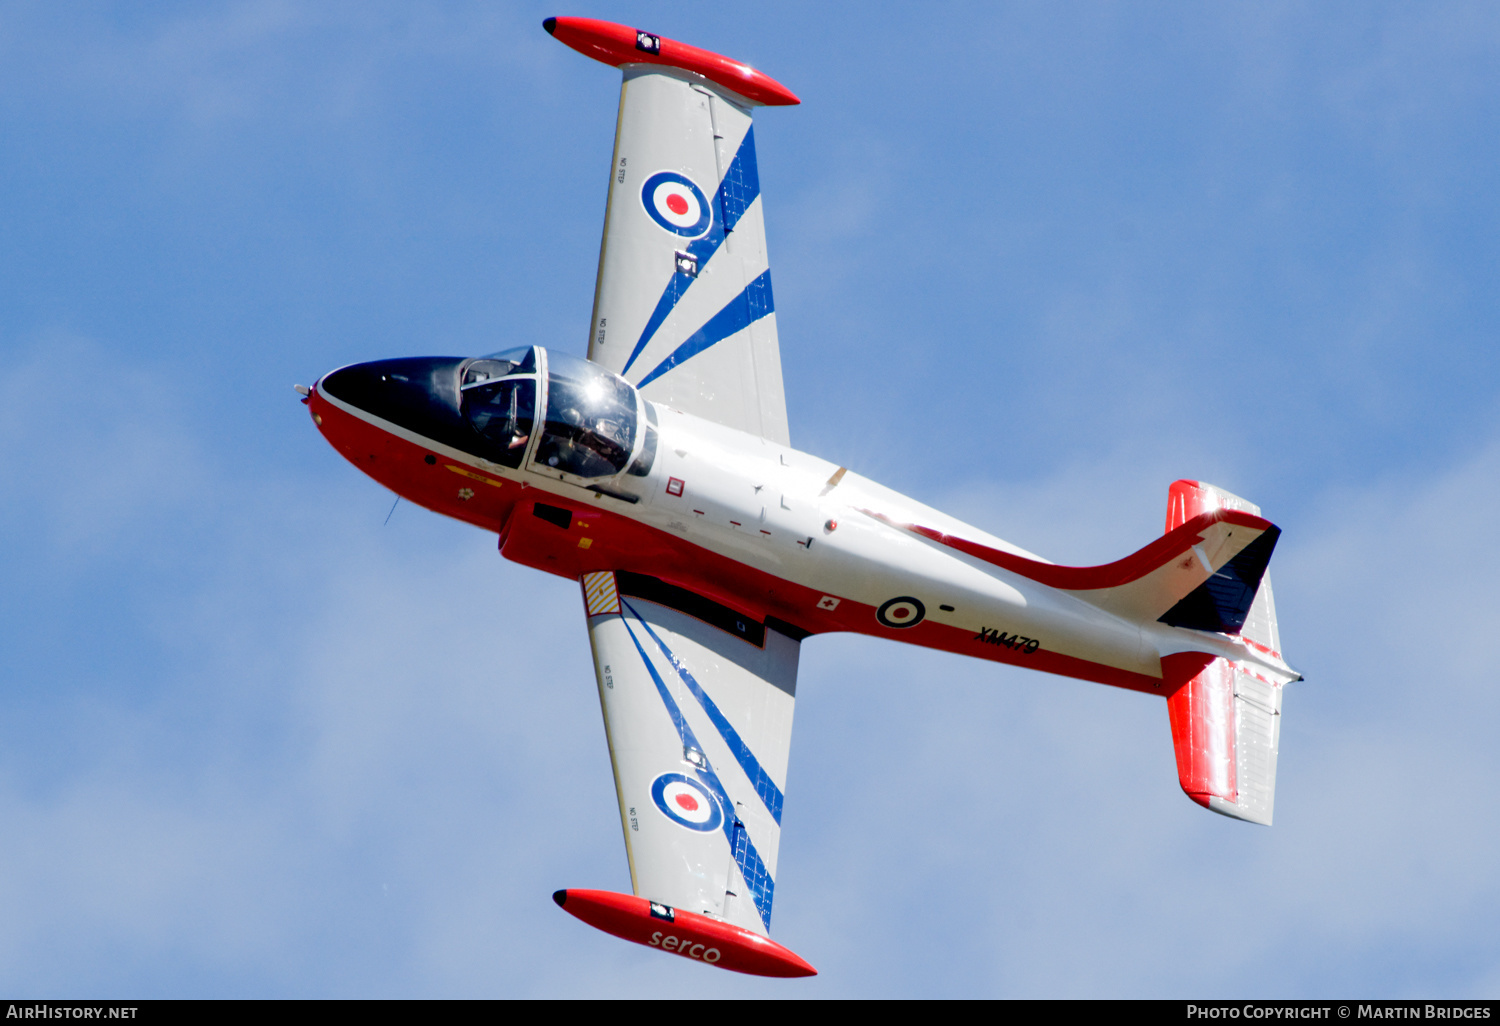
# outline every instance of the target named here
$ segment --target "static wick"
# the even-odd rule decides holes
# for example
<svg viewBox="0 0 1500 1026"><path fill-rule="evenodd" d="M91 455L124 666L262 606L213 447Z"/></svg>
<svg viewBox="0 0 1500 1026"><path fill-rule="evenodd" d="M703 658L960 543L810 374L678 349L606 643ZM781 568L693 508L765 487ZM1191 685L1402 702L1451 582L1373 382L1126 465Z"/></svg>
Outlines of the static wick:
<svg viewBox="0 0 1500 1026"><path fill-rule="evenodd" d="M388 525L390 519L393 514L396 507L400 500L400 496L398 494L382 526Z"/></svg>

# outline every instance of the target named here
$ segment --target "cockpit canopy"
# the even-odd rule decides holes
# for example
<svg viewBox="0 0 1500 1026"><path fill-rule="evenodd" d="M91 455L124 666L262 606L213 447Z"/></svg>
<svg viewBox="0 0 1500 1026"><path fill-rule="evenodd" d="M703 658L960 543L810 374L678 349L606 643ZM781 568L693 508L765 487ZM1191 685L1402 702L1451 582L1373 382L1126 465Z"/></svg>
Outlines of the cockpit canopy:
<svg viewBox="0 0 1500 1026"><path fill-rule="evenodd" d="M469 362L463 369L460 384L463 414L473 428L489 443L487 455L494 462L516 469L524 457L533 426L537 394L536 361L533 349L528 347L489 355Z"/></svg>
<svg viewBox="0 0 1500 1026"><path fill-rule="evenodd" d="M511 467L519 467L530 449L532 465L542 472L549 470L584 479L610 478L627 470L636 475L648 474L655 451L655 429L647 425L645 438L639 438L638 425L642 411L654 423L655 414L624 379L590 362L535 346L494 353L468 362L462 369L460 387L464 417L486 443L487 459ZM537 410L542 402L546 405L539 436L533 446Z"/></svg>

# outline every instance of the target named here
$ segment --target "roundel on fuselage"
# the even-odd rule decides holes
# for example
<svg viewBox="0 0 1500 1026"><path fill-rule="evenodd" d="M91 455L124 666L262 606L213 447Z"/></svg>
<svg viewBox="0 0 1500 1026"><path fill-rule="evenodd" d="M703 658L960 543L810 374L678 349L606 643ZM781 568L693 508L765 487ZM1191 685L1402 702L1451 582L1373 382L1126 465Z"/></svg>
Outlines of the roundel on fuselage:
<svg viewBox="0 0 1500 1026"><path fill-rule="evenodd" d="M641 200L644 209L657 225L679 237L690 239L698 238L707 233L712 223L712 208L701 189L687 176L671 171L660 171L648 177L642 187Z"/></svg>
<svg viewBox="0 0 1500 1026"><path fill-rule="evenodd" d="M882 625L893 628L903 628L915 626L925 618L925 606L920 600L909 596L901 596L887 601L878 608L876 614L878 620Z"/></svg>

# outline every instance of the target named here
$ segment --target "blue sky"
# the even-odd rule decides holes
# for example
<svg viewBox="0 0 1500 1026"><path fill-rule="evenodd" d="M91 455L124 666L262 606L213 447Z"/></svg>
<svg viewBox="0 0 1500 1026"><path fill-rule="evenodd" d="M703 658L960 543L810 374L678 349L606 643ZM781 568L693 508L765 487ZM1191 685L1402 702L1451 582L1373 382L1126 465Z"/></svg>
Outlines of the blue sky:
<svg viewBox="0 0 1500 1026"><path fill-rule="evenodd" d="M15 3L0 11L0 926L0 991L41 996L1489 996L1500 994L1500 815L1490 797L1497 775L1493 510L1500 497L1500 387L1497 198L1500 9L1474 4L677 5L77 4ZM1309 678L1286 693L1275 828L1264 830L1206 814L1177 790L1164 707L1155 699L861 638L821 637L804 644L774 933L823 973L790 985L714 972L594 933L550 904L557 886L629 888L577 586L506 563L478 531L392 501L319 439L290 387L352 360L538 345L584 350L619 76L548 39L538 23L552 13L617 19L747 60L790 86L805 102L756 119L793 441L1062 563L1116 559L1160 532L1169 481L1200 477L1255 500L1285 531L1273 564L1285 653Z"/></svg>

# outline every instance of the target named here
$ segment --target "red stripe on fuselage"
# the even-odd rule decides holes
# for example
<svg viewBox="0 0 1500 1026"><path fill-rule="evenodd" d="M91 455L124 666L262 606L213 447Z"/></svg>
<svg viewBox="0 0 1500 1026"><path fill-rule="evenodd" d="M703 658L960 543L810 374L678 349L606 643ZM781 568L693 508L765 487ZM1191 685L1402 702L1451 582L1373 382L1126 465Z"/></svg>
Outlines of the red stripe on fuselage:
<svg viewBox="0 0 1500 1026"><path fill-rule="evenodd" d="M438 451L410 442L334 405L315 388L306 403L320 431L337 452L379 483L412 502L438 513L499 533L521 495L521 485L506 481L498 487L458 475L445 467L456 462ZM465 488L473 494L469 499L462 496ZM462 469L479 473L465 464Z"/></svg>
<svg viewBox="0 0 1500 1026"><path fill-rule="evenodd" d="M815 634L850 631L1148 693L1162 693L1162 679L1043 649L1028 653L983 641L978 623L971 628L938 623L930 619L909 628L887 628L876 619L875 607L845 598L834 611L816 607L824 593L775 576L702 547L678 535L645 525L604 506L617 501L603 496L594 501L582 501L508 478L498 487L450 471L453 458L396 435L332 404L315 389L307 402L322 434L342 456L380 483L415 504L499 534L501 554L512 561L574 580L593 570L628 571L652 576L695 592L761 621L773 616ZM573 516L567 529L532 514L535 502L569 510ZM483 473L465 464L463 469L478 476Z"/></svg>
<svg viewBox="0 0 1500 1026"><path fill-rule="evenodd" d="M1223 509L1197 516L1134 553L1113 563L1090 567L1070 567L1036 561L922 526L898 524L885 515L867 510L862 511L892 526L899 527L1047 586L1066 591L1082 591L1112 588L1132 582L1167 564L1203 540L1201 533L1216 523L1223 522L1263 531L1273 526L1269 521L1244 512Z"/></svg>

